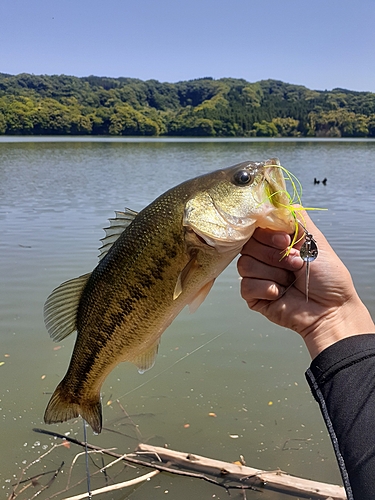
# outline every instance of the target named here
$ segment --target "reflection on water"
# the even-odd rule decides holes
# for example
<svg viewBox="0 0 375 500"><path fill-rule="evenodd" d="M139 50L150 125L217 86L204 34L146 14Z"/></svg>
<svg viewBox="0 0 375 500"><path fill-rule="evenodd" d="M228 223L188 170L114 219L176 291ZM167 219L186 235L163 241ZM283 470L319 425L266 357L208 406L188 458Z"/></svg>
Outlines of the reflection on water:
<svg viewBox="0 0 375 500"><path fill-rule="evenodd" d="M96 264L102 229L113 212L126 206L138 210L168 188L190 177L248 159L262 159L278 156L286 167L299 177L304 188L304 205L328 208L328 212L316 212L311 215L349 267L360 294L374 316L375 296L372 271L375 255L373 224L375 207L375 184L372 164L375 142L211 141L92 141L0 142L0 266L1 286L0 415L2 422L2 453L0 457L0 485L7 492L22 468L51 447L51 439L31 432L33 427L45 427L42 418L49 395L64 374L69 360L74 338L55 345L48 337L42 319L43 303L50 291L62 281L90 271ZM183 312L164 335L155 367L141 377L133 365L125 364L114 370L103 386L104 426L127 435L120 438L110 431L88 438L100 446L115 446L126 452L136 447L137 435L116 400L131 414L144 441L234 462L242 453L250 466L271 469L281 468L293 474L328 482L340 482L339 474L319 411L303 378L310 359L296 334L274 326L248 309L239 296L237 271L232 265L219 279L206 301L194 315ZM171 498L190 499L193 492L202 498L225 498L227 493L213 486L185 479L160 476L132 494L131 498L164 497L167 489ZM76 451L59 448L44 465L51 469L63 460L69 464ZM48 428L82 438L81 423L69 422ZM252 492L253 498L271 499L284 498L274 494ZM328 178L327 186L313 185L313 178ZM83 461L77 470L77 478L83 474ZM116 493L113 498L125 498L125 493ZM65 482L61 481L54 491L61 490ZM96 488L104 485L98 478Z"/></svg>

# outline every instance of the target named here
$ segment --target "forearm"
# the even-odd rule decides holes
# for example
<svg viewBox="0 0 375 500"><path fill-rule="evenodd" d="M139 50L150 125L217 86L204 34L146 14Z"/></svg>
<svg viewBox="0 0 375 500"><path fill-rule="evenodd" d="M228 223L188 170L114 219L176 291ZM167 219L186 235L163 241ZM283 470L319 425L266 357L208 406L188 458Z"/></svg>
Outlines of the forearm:
<svg viewBox="0 0 375 500"><path fill-rule="evenodd" d="M319 404L333 443L336 455L347 491L348 499L363 500L369 500L374 498L375 485L375 429L374 425L375 405L375 334L351 336L337 342L321 352L313 361L310 368L305 374L313 393Z"/></svg>

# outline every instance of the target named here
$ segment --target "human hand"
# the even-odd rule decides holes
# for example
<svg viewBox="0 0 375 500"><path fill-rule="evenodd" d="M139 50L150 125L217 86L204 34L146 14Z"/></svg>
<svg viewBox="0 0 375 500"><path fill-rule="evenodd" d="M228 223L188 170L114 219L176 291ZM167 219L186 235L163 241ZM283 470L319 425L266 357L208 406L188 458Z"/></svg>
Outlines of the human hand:
<svg viewBox="0 0 375 500"><path fill-rule="evenodd" d="M291 239L287 234L258 228L252 237L243 247L237 266L242 279L241 284L241 295L248 304L249 308L259 312L278 325L292 329L301 335L305 342L312 358L316 357L323 349L343 338L362 333L370 333L375 331L375 327L370 315L356 292L349 272L322 234L304 212L303 217L307 229L313 236L319 248L319 255L316 261L310 263L308 302L306 299L306 269L299 253L303 240L294 247L288 256L281 258Z"/></svg>

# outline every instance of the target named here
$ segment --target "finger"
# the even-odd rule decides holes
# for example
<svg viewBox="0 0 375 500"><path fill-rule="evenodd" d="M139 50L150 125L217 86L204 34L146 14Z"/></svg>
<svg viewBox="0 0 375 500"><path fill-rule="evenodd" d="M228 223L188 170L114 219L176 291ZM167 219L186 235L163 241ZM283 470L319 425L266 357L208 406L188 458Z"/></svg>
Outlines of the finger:
<svg viewBox="0 0 375 500"><path fill-rule="evenodd" d="M284 250L289 246L291 241L291 237L287 233L283 232L278 232L267 229L257 228L252 237L252 238L265 245L283 250Z"/></svg>
<svg viewBox="0 0 375 500"><path fill-rule="evenodd" d="M256 239L251 238L247 244L243 248L241 252L242 255L246 255L275 268L280 268L292 271L297 271L302 268L303 262L298 251L292 248L287 256L284 252L279 250L281 249L266 245L261 243Z"/></svg>
<svg viewBox="0 0 375 500"><path fill-rule="evenodd" d="M251 308L260 300L274 301L281 297L285 291L285 287L274 282L269 280L257 279L243 278L241 281L241 285L240 290L242 298L247 302L250 308Z"/></svg>
<svg viewBox="0 0 375 500"><path fill-rule="evenodd" d="M266 264L248 255L243 255L238 260L237 267L239 274L244 278L260 279L265 280L272 281L280 285L289 286L295 279L294 273L282 268L274 267Z"/></svg>

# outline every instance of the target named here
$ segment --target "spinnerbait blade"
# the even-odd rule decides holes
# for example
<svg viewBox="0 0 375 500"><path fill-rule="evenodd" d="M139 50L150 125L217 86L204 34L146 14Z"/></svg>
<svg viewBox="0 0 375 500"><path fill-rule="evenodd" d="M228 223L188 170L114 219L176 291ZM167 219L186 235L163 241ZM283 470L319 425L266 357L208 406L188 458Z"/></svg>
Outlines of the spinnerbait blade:
<svg viewBox="0 0 375 500"><path fill-rule="evenodd" d="M310 262L313 262L318 256L318 246L311 233L309 233L305 227L300 223L301 226L305 232L305 241L302 245L300 251L300 255L303 261L306 262L306 289L305 287L306 302L308 302L309 278Z"/></svg>

